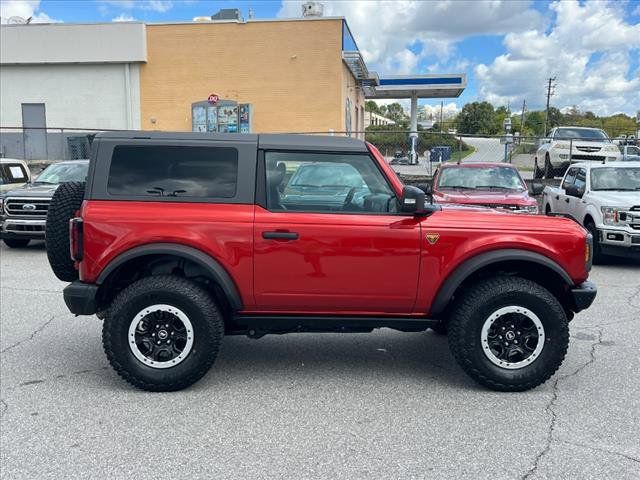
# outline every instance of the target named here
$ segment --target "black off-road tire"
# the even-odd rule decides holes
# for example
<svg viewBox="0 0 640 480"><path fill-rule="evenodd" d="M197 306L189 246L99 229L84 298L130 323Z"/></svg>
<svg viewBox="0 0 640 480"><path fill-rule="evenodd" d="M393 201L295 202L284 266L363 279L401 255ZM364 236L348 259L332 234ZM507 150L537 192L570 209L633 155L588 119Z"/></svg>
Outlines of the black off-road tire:
<svg viewBox="0 0 640 480"><path fill-rule="evenodd" d="M203 287L192 281L173 275L158 275L144 278L132 284L118 294L107 311L103 325L103 348L111 365L122 378L132 385L141 389L151 391L174 391L183 389L196 382L206 374L216 359L224 333L224 320L213 298ZM193 346L185 358L177 365L161 369L152 367L145 364L135 356L129 345L129 328L137 314L146 308L158 304L168 305L179 309L186 314L193 327Z"/></svg>
<svg viewBox="0 0 640 480"><path fill-rule="evenodd" d="M569 331L567 318L563 309L558 301L548 290L536 283L520 277L508 277L504 276L485 279L474 285L463 294L453 310L448 326L448 339L451 352L458 363L471 378L488 388L499 391L523 391L531 389L547 381L559 368L565 357L569 341ZM527 308L539 318L544 328L544 345L538 357L529 364L517 369L506 369L492 363L484 352L481 337L482 327L491 314L501 308L508 306L515 306Z"/></svg>
<svg viewBox="0 0 640 480"><path fill-rule="evenodd" d="M593 248L592 261L594 265L599 265L605 262L606 256L602 252L599 240L598 239L598 232L596 227L593 222L587 222L584 227L591 233L593 240Z"/></svg>
<svg viewBox="0 0 640 480"><path fill-rule="evenodd" d="M85 188L85 182L64 182L58 187L51 200L48 211L45 230L45 239L47 255L50 265L57 278L63 281L70 282L78 280L78 273L70 256L69 221L80 207L84 198Z"/></svg>
<svg viewBox="0 0 640 480"><path fill-rule="evenodd" d="M30 243L30 239L3 239L3 242L10 248L24 248Z"/></svg>
<svg viewBox="0 0 640 480"><path fill-rule="evenodd" d="M544 173L543 169L539 168L537 156L534 161L534 179L541 179L544 177Z"/></svg>
<svg viewBox="0 0 640 480"><path fill-rule="evenodd" d="M433 332L438 335L442 336L446 336L448 331L448 327L446 323L445 322L441 322L437 324L431 327L430 327Z"/></svg>
<svg viewBox="0 0 640 480"><path fill-rule="evenodd" d="M550 158L548 154L547 153L545 157L544 174L544 178L547 179L553 179L555 175L555 170L552 164L551 163Z"/></svg>

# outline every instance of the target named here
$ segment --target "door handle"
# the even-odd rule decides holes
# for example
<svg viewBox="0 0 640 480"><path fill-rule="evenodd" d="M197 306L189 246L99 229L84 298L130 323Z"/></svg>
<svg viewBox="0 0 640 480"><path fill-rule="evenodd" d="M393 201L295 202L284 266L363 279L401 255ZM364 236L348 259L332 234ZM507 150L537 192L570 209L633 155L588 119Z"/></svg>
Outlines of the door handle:
<svg viewBox="0 0 640 480"><path fill-rule="evenodd" d="M277 231L266 231L261 234L264 239L283 240L296 240L299 238L299 234L297 232Z"/></svg>
<svg viewBox="0 0 640 480"><path fill-rule="evenodd" d="M556 195L555 199L556 197L556 200L559 200L560 196L559 198L559 195Z"/></svg>
<svg viewBox="0 0 640 480"><path fill-rule="evenodd" d="M565 202L568 203L570 203L570 199L569 198L565 198Z"/></svg>

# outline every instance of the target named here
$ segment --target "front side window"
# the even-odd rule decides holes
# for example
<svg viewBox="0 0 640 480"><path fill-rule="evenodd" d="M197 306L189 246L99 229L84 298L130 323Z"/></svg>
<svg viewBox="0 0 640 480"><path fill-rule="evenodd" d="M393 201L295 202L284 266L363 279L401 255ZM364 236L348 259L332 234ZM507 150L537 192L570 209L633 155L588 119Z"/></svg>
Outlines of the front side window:
<svg viewBox="0 0 640 480"><path fill-rule="evenodd" d="M373 212L380 213L396 211L395 195L382 174L368 155L349 155L321 153L265 152L267 191L267 206L269 210L276 211L286 210L312 212Z"/></svg>
<svg viewBox="0 0 640 480"><path fill-rule="evenodd" d="M569 185L575 184L574 183L575 179L579 169L574 167L569 169L562 184L562 188L565 189Z"/></svg>
<svg viewBox="0 0 640 480"><path fill-rule="evenodd" d="M579 190L584 190L586 185L586 169L582 168L580 168L577 173L574 184Z"/></svg>
<svg viewBox="0 0 640 480"><path fill-rule="evenodd" d="M238 153L235 148L202 146L174 146L123 145L114 147L107 188L110 195L152 197L166 197L233 198L236 192L238 167Z"/></svg>

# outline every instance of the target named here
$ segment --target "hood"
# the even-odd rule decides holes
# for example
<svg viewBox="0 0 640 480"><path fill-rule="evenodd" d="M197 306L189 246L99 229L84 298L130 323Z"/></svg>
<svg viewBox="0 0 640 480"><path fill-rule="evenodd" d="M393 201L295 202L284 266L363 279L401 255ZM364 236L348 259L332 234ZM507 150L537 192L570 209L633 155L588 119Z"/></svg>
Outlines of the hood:
<svg viewBox="0 0 640 480"><path fill-rule="evenodd" d="M434 192L434 197L438 202L445 203L473 204L480 205L490 205L494 204L499 205L532 205L536 203L535 199L530 198L527 191L482 191L476 190L472 191L452 190Z"/></svg>
<svg viewBox="0 0 640 480"><path fill-rule="evenodd" d="M7 192L3 192L3 196L8 197L52 197L59 185L57 184L54 185L50 184L39 185L27 184L22 188L11 190Z"/></svg>
<svg viewBox="0 0 640 480"><path fill-rule="evenodd" d="M640 205L640 191L600 191L596 190L589 193L589 195L597 199L599 203L603 206L628 207Z"/></svg>

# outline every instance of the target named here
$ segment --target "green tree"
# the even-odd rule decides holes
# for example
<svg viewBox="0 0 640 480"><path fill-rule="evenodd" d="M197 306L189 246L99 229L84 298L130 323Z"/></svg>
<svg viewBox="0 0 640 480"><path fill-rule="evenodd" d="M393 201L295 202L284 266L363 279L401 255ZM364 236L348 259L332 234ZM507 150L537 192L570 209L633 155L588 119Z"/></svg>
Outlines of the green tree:
<svg viewBox="0 0 640 480"><path fill-rule="evenodd" d="M482 134L489 135L495 133L495 113L494 108L490 103L486 102L475 102L466 104L463 108L458 116L458 127L459 133L468 134Z"/></svg>
<svg viewBox="0 0 640 480"><path fill-rule="evenodd" d="M405 123L408 117L403 108L400 104L396 102L386 106L386 117L389 118L399 124Z"/></svg>
<svg viewBox="0 0 640 480"><path fill-rule="evenodd" d="M372 113L380 114L380 108L376 102L372 100L369 100L365 102L365 110L369 112L374 112Z"/></svg>

